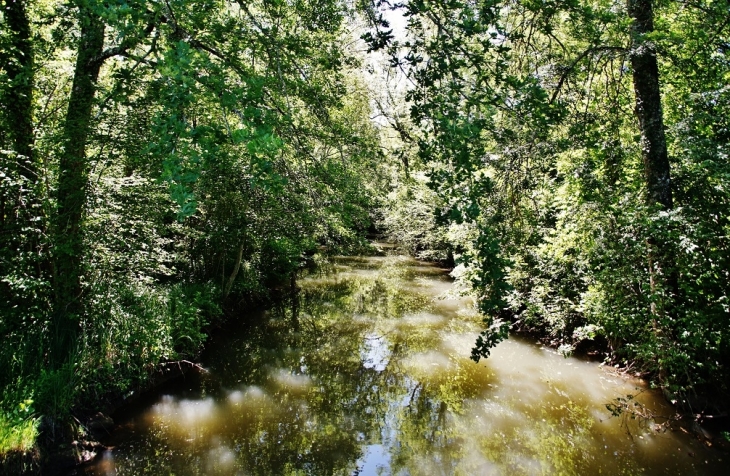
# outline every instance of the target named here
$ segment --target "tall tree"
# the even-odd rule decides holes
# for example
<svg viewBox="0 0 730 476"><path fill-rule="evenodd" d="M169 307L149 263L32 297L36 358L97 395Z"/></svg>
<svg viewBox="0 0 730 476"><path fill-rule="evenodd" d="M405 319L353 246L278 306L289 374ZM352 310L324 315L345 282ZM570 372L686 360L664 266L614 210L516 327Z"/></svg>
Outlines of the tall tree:
<svg viewBox="0 0 730 476"><path fill-rule="evenodd" d="M87 142L91 127L91 117L98 78L103 59L105 24L97 12L82 2L78 9L78 22L80 30L73 84L63 131L63 148L60 155L57 194L57 208L54 233L55 279L56 300L54 310L52 356L55 364L64 363L75 341L82 312L81 282L83 253L82 244L82 220L87 194L89 165L86 155Z"/></svg>
<svg viewBox="0 0 730 476"><path fill-rule="evenodd" d="M56 210L53 223L54 285L55 299L51 332L52 341L51 358L55 365L64 364L73 348L79 331L80 320L84 312L82 290L83 262L84 258L83 239L83 220L88 194L90 163L86 153L90 135L93 131L92 116L101 68L106 61L116 56L127 54L145 40L153 30L159 17L145 0L134 1L134 10L127 5L110 6L95 0L77 0L75 4L79 32L72 86L62 130L61 150L59 154L58 174L56 194ZM115 25L117 45L105 49L105 32L110 21Z"/></svg>
<svg viewBox="0 0 730 476"><path fill-rule="evenodd" d="M49 303L45 299L33 300L37 295L45 295L50 268L46 247L45 192L42 167L35 149L35 134L33 121L34 99L36 83L36 52L31 25L28 2L19 0L4 0L0 23L0 173L2 177L0 184L0 275L2 279L0 286L0 312L6 320L0 319L0 335L22 320L25 312L38 306L47 308Z"/></svg>
<svg viewBox="0 0 730 476"><path fill-rule="evenodd" d="M666 141L661 96L660 81L656 47L650 36L654 31L654 13L652 0L628 0L627 5L628 12L632 20L630 59L635 97L635 109L641 135L641 153L643 161L646 184L646 202L651 207L657 207L666 212L673 208L671 173ZM649 248L648 253L650 281L652 292L656 293L658 287L662 287L676 299L679 287L677 274L666 239L660 236L650 236L647 242ZM672 300L661 299L658 307L655 300L651 305L652 313L660 317L671 310ZM654 321L655 331L660 332L666 331L663 326Z"/></svg>

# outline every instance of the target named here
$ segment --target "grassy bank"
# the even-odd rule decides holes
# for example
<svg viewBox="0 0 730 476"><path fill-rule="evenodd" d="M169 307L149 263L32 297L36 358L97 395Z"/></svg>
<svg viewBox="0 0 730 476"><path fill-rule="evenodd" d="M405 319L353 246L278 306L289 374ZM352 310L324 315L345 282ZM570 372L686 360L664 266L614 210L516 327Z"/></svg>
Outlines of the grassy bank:
<svg viewBox="0 0 730 476"><path fill-rule="evenodd" d="M4 457L18 453L27 453L33 449L38 433L39 418L29 415L29 409L28 404L33 402L28 400L16 406L15 411L8 411L4 408L2 413L0 413L0 453Z"/></svg>
<svg viewBox="0 0 730 476"><path fill-rule="evenodd" d="M0 402L0 474L54 474L93 457L98 448L94 442L100 422L116 408L154 386L182 373L185 366L192 368L213 331L244 310L263 304L290 290L291 279L279 269L270 268L265 272L252 268L238 275L238 279L225 300L221 288L212 283L195 284L187 283L164 284L142 283L120 285L112 282L90 287L89 314L81 323L81 336L68 362L59 368L51 370L45 350L53 344L51 336L41 325L37 334L8 334L14 341L0 349L0 357L10 364L7 375L3 375ZM301 262L301 266L326 260L316 254Z"/></svg>
<svg viewBox="0 0 730 476"><path fill-rule="evenodd" d="M207 337L207 328L220 322L223 315L219 301L219 290L213 285L188 285L176 284L168 286L101 286L95 290L90 317L81 321L82 333L73 353L64 365L50 371L43 350L52 345L50 336L43 332L30 336L15 335L16 341L2 347L3 361L11 362L9 370L14 380L5 379L0 403L0 459L4 472L30 471L46 463L58 446L86 434L86 417L97 411L107 411L113 401L122 399L131 392L144 387L162 363L197 357ZM41 346L25 345L32 337L42 342ZM74 458L81 458L81 454L69 454ZM19 454L23 463L19 469Z"/></svg>

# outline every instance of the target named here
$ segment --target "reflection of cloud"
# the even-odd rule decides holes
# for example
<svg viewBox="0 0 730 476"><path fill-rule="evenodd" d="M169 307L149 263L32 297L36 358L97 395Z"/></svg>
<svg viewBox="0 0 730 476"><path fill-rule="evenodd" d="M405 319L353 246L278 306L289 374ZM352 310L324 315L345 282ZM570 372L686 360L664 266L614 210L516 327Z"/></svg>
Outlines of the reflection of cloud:
<svg viewBox="0 0 730 476"><path fill-rule="evenodd" d="M208 474L214 473L227 474L231 474L235 470L236 456L234 452L228 447L222 445L211 449L207 454L206 469Z"/></svg>
<svg viewBox="0 0 730 476"><path fill-rule="evenodd" d="M298 374L292 374L289 370L283 369L278 369L270 373L270 376L277 385L282 389L292 392L305 392L312 384L312 380L308 375Z"/></svg>
<svg viewBox="0 0 730 476"><path fill-rule="evenodd" d="M230 404L235 405L239 405L243 402L244 398L244 394L241 390L237 390L230 392L227 396L227 400Z"/></svg>
<svg viewBox="0 0 730 476"><path fill-rule="evenodd" d="M167 395L163 397L161 402L153 406L152 413L153 417L163 424L166 427L190 440L194 440L208 429L215 426L215 421L217 416L216 405L215 401L211 398L207 398L202 400L188 400L186 399L178 400L171 396Z"/></svg>
<svg viewBox="0 0 730 476"><path fill-rule="evenodd" d="M228 392L226 399L227 403L232 406L243 409L247 408L256 410L257 409L263 409L267 410L273 406L273 401L269 395L264 390L257 386L246 386L246 387Z"/></svg>

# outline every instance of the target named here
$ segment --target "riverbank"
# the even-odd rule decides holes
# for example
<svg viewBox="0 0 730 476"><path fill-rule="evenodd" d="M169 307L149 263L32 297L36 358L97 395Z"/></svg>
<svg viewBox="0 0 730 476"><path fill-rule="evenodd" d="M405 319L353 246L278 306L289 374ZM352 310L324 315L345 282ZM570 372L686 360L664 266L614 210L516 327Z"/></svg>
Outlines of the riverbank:
<svg viewBox="0 0 730 476"><path fill-rule="evenodd" d="M127 325L141 324L139 328L126 329L134 340L126 343L133 349L116 349L118 362L102 362L91 355L79 354L73 370L66 373L65 378L37 383L24 382L22 388L32 396L41 393L58 395L59 400L43 407L53 409L55 415L38 415L33 409L36 404L33 398L27 398L22 407L12 415L16 418L10 421L0 418L0 442L7 442L0 452L0 474L16 475L33 474L56 475L65 474L76 466L93 460L108 448L100 442L115 425L110 416L124 407L132 405L148 393L170 381L190 373L205 372L198 360L206 344L243 309L260 309L280 299L282 293L290 291L287 286L273 286L264 292L261 288L255 293L228 298L226 308L218 307L212 296L216 289L198 288L184 296L184 292L178 293L176 299L161 299L158 315L151 315L143 300L136 305L140 315ZM89 369L92 361L97 361L97 367ZM125 356L124 350L131 350L135 353ZM147 317L151 322L140 322ZM144 351L156 347L154 352Z"/></svg>
<svg viewBox="0 0 730 476"><path fill-rule="evenodd" d="M87 334L94 334L95 341L83 343L84 350L77 352L72 363L55 372L42 370L36 379L20 380L11 393L0 398L0 442L11 442L0 451L0 474L64 474L75 466L93 460L107 449L100 441L114 425L113 415L122 408L132 405L145 395L169 381L192 372L204 372L199 360L206 347L224 335L232 321L288 298L291 293L296 291L295 280L264 276L240 276L235 290L222 301L220 288L212 285L141 286L137 288L108 289L99 301L108 308L96 309L98 315L89 321L95 325ZM327 259L321 253L329 253L329 249L321 248L305 255L297 268L300 274L308 272ZM359 251L377 251L361 244ZM15 418L5 421L5 412ZM12 404L11 399L20 401L20 406ZM41 414L40 409L48 410L48 414Z"/></svg>
<svg viewBox="0 0 730 476"><path fill-rule="evenodd" d="M417 310L433 297L426 300L413 292L419 289L424 279L435 280L431 285L440 293L445 292L452 281L445 276L446 271L429 264L410 261L408 266L403 269L391 266L382 270L384 259L404 259L402 258L357 258L336 262L332 266L333 270L339 270L338 274L343 283L354 278L356 283L364 279L358 286L366 285L361 294L362 299L372 299L370 306L360 309L359 314L366 309L374 309L372 305L376 305L385 310L384 312L406 313L403 317L397 318L393 317L389 318L394 327L366 333L365 342L369 342L366 357L374 362L359 362L366 369L378 369L387 363L381 354L394 351L385 349L392 345L401 346L394 340L383 349L381 344L373 348L373 342L380 342L384 336L391 336L393 332L401 333L405 329L415 334L406 340L408 346L413 346L415 341L431 342L433 338L420 334L427 328L440 329L442 325L459 315L460 311L451 304L440 303L439 307L446 305L450 318L438 318L430 311L419 311ZM189 372L205 373L198 359L194 361L167 362L162 364L150 376L145 385L135 388L133 392L119 393L115 395L110 395L91 410L79 411L74 412L79 431L74 439L65 442L66 446L52 459L38 452L25 456L27 465L29 457L35 462L33 467L28 469L27 474L32 474L42 470L44 474L63 474L71 469L74 465L99 458L108 453L109 445L101 444L115 428L119 428L120 421L109 420L109 416L117 418L115 411L133 408L142 400L146 399L145 395L155 394L153 389ZM708 429L703 421L695 419L664 418L667 412L659 414L643 403L635 406L634 401L626 400L627 394L619 393L614 400L608 399L604 403L617 405L613 408L621 411L615 421L629 420L642 422L642 424L656 423L661 431L694 433L702 437L700 444L706 447L718 448L726 448L722 439L718 440L724 430L715 428ZM291 331L296 335L309 332L307 328L314 325L312 329L316 334L323 323L311 318L316 314L310 306L297 311L302 318L295 319L294 309L279 305L267 312L260 305L257 311L248 313L248 320L264 323L273 319L273 329L279 335L271 339L283 340L286 346L292 336ZM218 347L229 347L231 335L240 335L240 314L238 320L225 319L215 328L206 328L206 334L211 336L204 353L220 354ZM331 283L338 289L337 280L333 281L325 274L316 273L305 282L321 282L323 287L326 283ZM219 383L207 384L206 388L214 393L226 392L225 388L231 388L229 384ZM558 352L554 351L547 353L540 351L536 365L543 359L559 364L561 360L553 361ZM523 345L534 346L528 342L540 342L535 334L530 334L526 341L518 335L515 339L521 347ZM616 368L613 372L620 381L635 381L634 376L625 372L621 375L621 368ZM313 297L311 284L301 284L304 288L305 301L311 301ZM459 351L467 350L471 343L467 337L459 337ZM444 365L449 359L445 361L433 354L426 352L424 358L435 360L437 366ZM480 319L476 316L471 316L469 328L478 329ZM265 373L269 372L265 359L253 366L259 368ZM466 360L458 368L469 369L473 364L466 365L470 361ZM475 378L470 369L465 385L469 385L468 379ZM459 400L451 398L448 405L457 405ZM399 284L399 280L410 275L409 281ZM280 290L283 294L285 287L287 293L292 289L288 286L282 286ZM335 307L346 308L352 304L342 305L337 303ZM503 348L514 348L512 344L504 343ZM365 289L370 289L370 293L380 293L369 297ZM45 460L45 466L41 469L37 463ZM284 302L280 300L270 300L270 304ZM493 366L496 361L487 361L486 365ZM276 374L274 380L285 378L281 375ZM399 296L403 290L410 290L403 296ZM242 354L238 351L235 358L240 359ZM203 355L202 359L211 359L210 355ZM519 367L509 372L520 372ZM155 401L149 401L147 405L154 405ZM311 347L312 351L320 350L316 347ZM332 285L327 284L322 292ZM408 387L408 392L413 392L413 388ZM340 351L335 355L346 355ZM207 379L207 375L200 375L203 379ZM8 474L19 474L18 470ZM347 351L357 353L357 349ZM409 360L409 365L416 362ZM641 397L634 400L641 402ZM665 410L672 407L661 407ZM576 379L582 374L577 373ZM122 421L129 417L123 416ZM673 426L663 423L670 422ZM243 334L249 334L250 329ZM580 367L586 370L590 367ZM565 388L559 392L566 392ZM325 294L332 292L327 290ZM324 309L331 305L325 305ZM124 422L125 427L129 424ZM362 324L358 323L356 328Z"/></svg>

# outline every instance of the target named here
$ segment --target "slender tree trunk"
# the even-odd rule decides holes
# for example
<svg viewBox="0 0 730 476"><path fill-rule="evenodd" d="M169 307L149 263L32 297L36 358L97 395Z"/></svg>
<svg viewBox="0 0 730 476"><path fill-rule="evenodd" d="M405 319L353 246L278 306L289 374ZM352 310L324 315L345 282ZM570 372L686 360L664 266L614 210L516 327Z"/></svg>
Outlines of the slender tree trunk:
<svg viewBox="0 0 730 476"><path fill-rule="evenodd" d="M664 126L661 99L659 71L655 48L651 41L647 39L647 35L654 31L652 0L628 0L627 5L629 14L633 20L631 32L632 44L630 59L632 67L636 106L635 110L641 134L641 148L646 184L646 202L651 207L659 206L662 210L667 211L673 208L671 177ZM658 321L673 313L670 308L678 292L678 279L674 261L665 238L651 235L647 241L650 284L654 297L659 289L666 290L672 299L668 301L652 302L651 311L654 318L653 326L656 334L660 335L672 330Z"/></svg>
<svg viewBox="0 0 730 476"><path fill-rule="evenodd" d="M54 313L53 338L55 342L52 357L54 364L60 364L66 360L75 343L79 330L79 320L83 312L81 293L82 259L83 255L82 238L82 219L86 201L89 167L86 155L86 147L91 124L91 115L103 49L105 25L101 18L87 8L79 7L79 22L81 29L72 89L64 127L63 148L60 155L57 200L58 207L55 224L55 279L56 299Z"/></svg>
<svg viewBox="0 0 730 476"><path fill-rule="evenodd" d="M628 0L628 11L633 20L632 29L632 48L630 57L636 101L636 111L641 133L641 144L647 188L647 200L650 205L659 204L665 210L673 209L670 169L667 151L661 102L658 64L654 45L646 39L646 35L654 31L652 0Z"/></svg>
<svg viewBox="0 0 730 476"><path fill-rule="evenodd" d="M239 248L234 268L228 280L223 293L223 300L225 300L229 295L236 278L241 266L243 253L245 244L243 242Z"/></svg>
<svg viewBox="0 0 730 476"><path fill-rule="evenodd" d="M17 0L3 0L0 4L4 14L4 23L0 28L6 29L9 47L0 51L0 63L6 72L8 81L0 97L0 101L4 114L4 126L7 139L16 154L7 164L12 173L26 181L18 190L18 194L12 193L2 197L3 205L8 204L8 219L6 225L4 213L2 223L3 238L9 243L19 236L19 229L29 225L37 201L34 186L37 182L37 169L33 155L34 138L32 120L32 102L33 98L34 62L30 25L24 2ZM38 243L32 240L21 245L17 243L9 246L32 247L26 251L32 251Z"/></svg>
<svg viewBox="0 0 730 476"><path fill-rule="evenodd" d="M7 94L4 99L8 118L7 126L16 152L24 157L18 172L32 183L37 180L37 173L33 155L34 137L32 119L32 113L34 66L34 55L31 34L30 24L25 7L25 0L4 0L4 14L10 37L11 51L2 58L9 82Z"/></svg>

